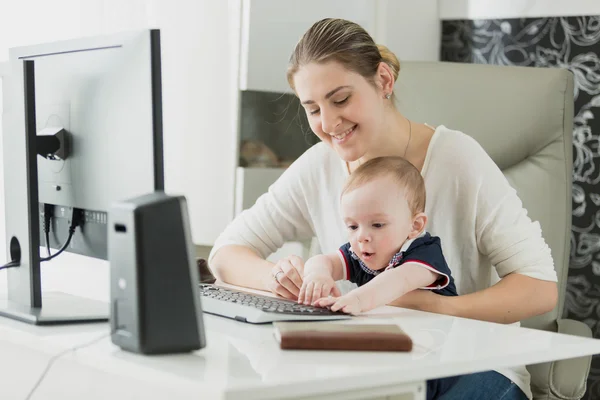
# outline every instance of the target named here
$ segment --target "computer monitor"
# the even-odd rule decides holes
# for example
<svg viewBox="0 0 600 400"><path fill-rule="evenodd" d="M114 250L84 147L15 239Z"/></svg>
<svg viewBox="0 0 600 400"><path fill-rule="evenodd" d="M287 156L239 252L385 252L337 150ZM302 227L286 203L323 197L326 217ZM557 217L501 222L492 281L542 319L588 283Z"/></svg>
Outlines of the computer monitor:
<svg viewBox="0 0 600 400"><path fill-rule="evenodd" d="M164 190L162 129L160 35L159 30L146 30L106 36L85 38L10 49L10 70L3 78L3 117L6 236L8 253L13 261L18 246L21 266L8 269L8 298L5 304L0 304L0 315L40 324L108 320L108 304L61 294L50 293L42 295L40 273L41 245L45 240L45 226L49 227L50 246L55 251L68 240L70 223L76 214L84 221L75 231L65 250L107 260L107 213L112 203L155 191Z"/></svg>

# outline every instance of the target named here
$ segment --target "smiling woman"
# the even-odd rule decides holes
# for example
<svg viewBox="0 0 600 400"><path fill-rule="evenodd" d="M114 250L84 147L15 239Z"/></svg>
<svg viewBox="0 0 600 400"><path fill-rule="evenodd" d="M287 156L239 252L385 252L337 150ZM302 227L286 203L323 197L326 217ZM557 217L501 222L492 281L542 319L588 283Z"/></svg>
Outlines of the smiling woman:
<svg viewBox="0 0 600 400"><path fill-rule="evenodd" d="M357 161L373 143L385 141L393 148L405 145L397 141L405 141L408 145L408 138L400 136L393 138L385 133L394 127L386 125L395 121L382 118L381 111L387 108L394 108L392 100L394 83L400 69L399 60L383 45L360 46L355 44L373 40L359 25L344 26L346 37L352 37L354 41L321 41L329 30L343 27L341 21L332 19L313 30L309 30L293 52L287 74L289 84L294 89L306 111L311 128L322 141L333 145L342 159L348 162Z"/></svg>
<svg viewBox="0 0 600 400"><path fill-rule="evenodd" d="M315 23L304 35L293 51L288 72L288 81L303 105L312 130L321 141L300 156L256 203L237 217L218 238L209 257L209 265L218 278L228 283L271 291L280 296L296 300L303 285L305 260L292 255L273 264L264 259L287 241L316 237L324 254L335 253L349 238L347 225L343 223L340 198L345 181L359 166L379 157L392 156L405 158L422 175L427 191L427 231L442 239L443 252L451 269L459 296L441 296L430 291L414 290L393 301L392 304L435 312L504 323L513 323L552 310L557 300L556 275L550 250L542 237L539 224L530 219L519 198L496 164L475 140L461 132L442 126L432 127L418 121L410 121L394 106L393 92L399 71L398 59L381 46L377 46L369 35L355 23L339 19L325 19ZM448 389L448 398L499 398L503 392L506 400L530 398L529 375L524 367L453 378L428 389L428 398L435 398ZM501 281L489 288L494 268ZM365 246L366 258L379 252ZM460 387L460 393L452 394L452 387ZM389 276L393 271L383 271L381 277Z"/></svg>

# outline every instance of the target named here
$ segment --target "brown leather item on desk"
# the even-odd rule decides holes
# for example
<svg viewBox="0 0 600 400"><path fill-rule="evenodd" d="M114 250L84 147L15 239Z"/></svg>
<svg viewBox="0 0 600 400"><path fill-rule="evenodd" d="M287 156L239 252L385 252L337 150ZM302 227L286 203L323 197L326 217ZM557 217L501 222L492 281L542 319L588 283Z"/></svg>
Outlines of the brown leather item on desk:
<svg viewBox="0 0 600 400"><path fill-rule="evenodd" d="M336 322L274 322L275 338L280 342L280 349L329 350L360 351L397 351L406 352L412 350L412 340L399 326L392 324L351 324Z"/></svg>

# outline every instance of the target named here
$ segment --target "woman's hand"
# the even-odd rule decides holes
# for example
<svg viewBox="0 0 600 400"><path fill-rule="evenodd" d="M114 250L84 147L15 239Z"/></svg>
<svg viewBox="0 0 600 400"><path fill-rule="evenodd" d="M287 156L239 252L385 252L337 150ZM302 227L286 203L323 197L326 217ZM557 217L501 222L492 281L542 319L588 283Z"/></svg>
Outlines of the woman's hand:
<svg viewBox="0 0 600 400"><path fill-rule="evenodd" d="M291 255L278 261L272 269L268 278L267 287L270 291L276 295L292 300L296 300L300 292L303 283L304 267L304 261L299 256Z"/></svg>
<svg viewBox="0 0 600 400"><path fill-rule="evenodd" d="M506 324L514 323L551 310L555 303L557 291L555 282L540 280L516 273L512 273L507 275L494 285L490 287L473 293L456 296L441 296L424 289L414 290L388 304L390 305L448 315Z"/></svg>

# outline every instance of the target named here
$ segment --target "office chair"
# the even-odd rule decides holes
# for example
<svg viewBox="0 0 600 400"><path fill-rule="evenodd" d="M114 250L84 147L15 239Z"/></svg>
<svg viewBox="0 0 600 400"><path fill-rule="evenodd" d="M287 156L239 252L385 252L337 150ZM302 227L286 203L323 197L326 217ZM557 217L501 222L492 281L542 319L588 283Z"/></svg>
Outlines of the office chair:
<svg viewBox="0 0 600 400"><path fill-rule="evenodd" d="M451 129L460 130L476 139L501 169L520 197L531 218L540 222L543 235L551 250L558 278L559 300L553 311L522 322L522 326L592 338L591 328L581 322L562 318L569 263L571 222L572 139L574 98L572 72L559 69L434 62L406 62L401 64L401 71L396 85L397 107L410 119L435 125L442 124ZM584 395L592 356L578 358L528 366L532 379L531 385L534 399L579 399Z"/></svg>

